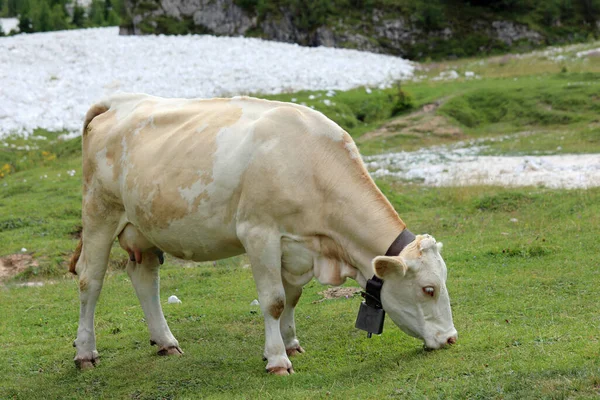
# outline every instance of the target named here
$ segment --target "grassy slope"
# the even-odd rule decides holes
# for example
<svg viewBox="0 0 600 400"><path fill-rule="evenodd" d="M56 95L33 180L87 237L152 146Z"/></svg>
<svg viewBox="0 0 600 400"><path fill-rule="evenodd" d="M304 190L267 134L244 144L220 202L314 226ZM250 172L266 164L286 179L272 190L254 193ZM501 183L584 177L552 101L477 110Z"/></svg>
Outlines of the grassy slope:
<svg viewBox="0 0 600 400"><path fill-rule="evenodd" d="M55 283L39 288L20 288L13 281L0 288L0 398L277 398L595 398L600 395L600 337L596 283L600 277L600 245L597 240L600 215L600 190L562 191L528 188L510 189L490 187L430 188L381 180L379 184L413 232L429 232L445 243L444 254L450 270L449 285L460 343L445 351L423 352L419 342L404 335L388 321L383 335L369 340L353 327L359 298L314 303L323 287L314 281L307 286L297 312L298 335L307 353L293 360L297 375L282 379L266 375L261 357L263 342L262 316L249 304L256 296L250 270L242 267L248 261L242 257L186 268L170 257L161 272L164 311L186 354L179 358L160 358L150 346L142 312L126 275L121 269L125 254L115 247L113 261L97 311L96 327L102 362L97 370L81 373L74 369L72 341L77 329L78 302L76 282L65 273L65 261L76 243L73 234L80 222L80 169L79 143L54 141L56 135L44 133L50 140L23 142L13 138L8 144L38 146L20 150L4 147L0 154L0 167L9 162L15 171L0 181L0 256L28 249L41 264L16 279L50 275ZM405 84L417 105L448 97L464 103L458 110L486 116L479 126L460 125L470 137L490 137L525 129L537 132L508 142L494 142L492 152L524 153L545 146L550 151L568 140L570 152L599 152L594 103L582 104L576 100L589 99L597 75L567 74L518 79L500 78L489 69L489 79L465 82ZM356 138L391 115L376 112L392 92L366 94L363 88L331 98L352 111L374 110L372 118L348 128ZM571 115L566 123L543 124L540 120L527 124L512 116L492 122L487 117L498 92L514 112L514 103L555 115ZM584 111L578 112L567 103L564 110L539 106L539 99L558 102L569 90L566 81L586 83L574 98ZM323 102L324 93L289 94L337 118ZM166 297L176 293L184 302L179 305L166 304ZM466 102L466 97L483 93L484 102ZM444 114L453 103L448 99L437 113ZM66 172L75 169L73 178Z"/></svg>
<svg viewBox="0 0 600 400"><path fill-rule="evenodd" d="M357 142L363 154L416 149L424 146L475 138L496 137L500 135L527 132L527 139L517 138L520 143L515 145L512 141L489 143L491 150L502 154L540 151L548 153L600 152L600 57L578 58L573 55L578 51L598 47L598 42L586 45L569 46L566 50L548 55L541 51L521 56L508 56L483 59L470 59L426 65L416 73L424 78L421 82L404 82L401 89L410 95L413 109L394 113L394 105L398 95L398 87L383 90L373 89L369 95L361 88L327 97L326 92L282 94L268 97L285 101L295 100L325 113L346 129L356 139L378 126L399 116L405 116L427 104L440 102L441 106L435 114L448 117L450 125L459 127L465 135L461 137L443 137L427 134L416 136L402 133L389 137ZM452 70L457 71L461 78L448 81L436 81L432 79L440 74ZM464 79L466 71L474 73L479 79ZM562 61L551 60L558 55L565 57ZM324 100L332 101L332 106L325 105ZM356 118L359 109L362 120Z"/></svg>

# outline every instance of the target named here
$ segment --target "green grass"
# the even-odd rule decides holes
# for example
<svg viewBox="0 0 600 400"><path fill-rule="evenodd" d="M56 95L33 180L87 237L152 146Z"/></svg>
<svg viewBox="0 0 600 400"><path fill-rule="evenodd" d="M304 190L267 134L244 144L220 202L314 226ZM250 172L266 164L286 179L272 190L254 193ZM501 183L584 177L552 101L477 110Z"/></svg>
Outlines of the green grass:
<svg viewBox="0 0 600 400"><path fill-rule="evenodd" d="M298 335L306 353L292 360L297 374L283 378L266 375L261 357L264 343L262 315L250 303L257 295L245 256L192 266L169 257L161 272L161 296L166 316L185 353L177 358L158 357L148 343L149 338L140 307L126 273L122 270L126 254L116 245L96 314L96 330L101 363L94 371L76 371L71 344L76 335L79 307L76 280L66 272L66 263L75 246L80 225L81 179L80 140L60 141L57 134L39 131L46 139L7 138L0 141L0 239L0 257L26 250L40 263L0 286L0 399L57 399L96 398L117 399L258 398L545 399L598 398L600 394L600 320L596 287L600 279L600 189L578 190L485 187L431 188L385 180L377 182L413 232L430 233L444 243L443 254L450 270L448 283L459 340L455 347L435 352L424 352L419 341L402 334L388 319L383 335L368 339L353 327L360 298L316 302L325 288L314 281L307 285L297 310ZM490 154L600 153L597 89L600 71L588 70L499 77L495 67L481 70L482 80L406 83L401 88L412 96L413 112L436 100L442 105L432 113L462 130L462 137L444 138L427 133L359 141L365 133L398 116L410 118L411 111L398 111L398 88L369 92L362 88L328 97L325 92L292 93L272 97L314 106L344 126L359 142L362 152L372 153L478 138ZM46 280L44 287L19 287L22 280ZM184 303L175 305L165 303L170 294L176 294Z"/></svg>
<svg viewBox="0 0 600 400"><path fill-rule="evenodd" d="M72 362L79 307L76 280L62 277L41 288L22 288L9 284L0 291L0 359L0 373L4 378L0 398L265 398L278 397L305 398L324 397L343 398L592 398L599 394L600 376L600 327L594 282L600 279L600 248L597 237L600 220L600 190L562 191L484 187L442 189L378 182L413 231L431 233L444 242L444 255L450 271L448 283L460 342L448 350L424 352L419 341L404 335L388 320L383 335L370 340L352 327L360 299L343 299L314 303L323 287L314 281L307 286L297 311L299 337L307 353L293 360L297 375L283 379L266 375L261 357L263 338L262 316L249 304L256 296L250 270L241 267L248 261L243 257L185 268L169 259L161 271L163 303L167 317L186 354L179 358L160 358L149 344L143 314L125 272L113 268L107 278L97 311L96 323L101 365L93 371L77 372ZM184 302L179 305L165 304L169 294L177 294ZM76 245L66 232L54 234L59 241ZM16 173L9 181L21 178Z"/></svg>

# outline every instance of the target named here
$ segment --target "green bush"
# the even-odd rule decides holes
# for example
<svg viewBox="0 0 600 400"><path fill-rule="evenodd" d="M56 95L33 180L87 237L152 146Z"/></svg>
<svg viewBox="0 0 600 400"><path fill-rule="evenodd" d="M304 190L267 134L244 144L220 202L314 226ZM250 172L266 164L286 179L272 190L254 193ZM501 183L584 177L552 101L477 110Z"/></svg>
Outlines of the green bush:
<svg viewBox="0 0 600 400"><path fill-rule="evenodd" d="M76 28L108 26L114 26L119 25L120 19L118 12L122 7L121 0L93 0L88 9L85 9L77 3L73 3L74 0L22 0L15 6L17 11L19 19L19 31L26 33L62 30ZM14 6L9 6L13 0L0 0L9 2L0 4L0 9L4 15L10 15ZM72 17L67 11L67 6L73 6Z"/></svg>

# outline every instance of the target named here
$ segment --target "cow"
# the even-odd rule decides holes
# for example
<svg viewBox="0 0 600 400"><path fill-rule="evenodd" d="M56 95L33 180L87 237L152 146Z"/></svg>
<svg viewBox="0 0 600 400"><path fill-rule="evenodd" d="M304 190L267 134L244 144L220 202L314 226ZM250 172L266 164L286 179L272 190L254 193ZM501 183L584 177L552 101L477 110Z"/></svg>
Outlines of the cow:
<svg viewBox="0 0 600 400"><path fill-rule="evenodd" d="M159 272L163 251L178 258L200 262L248 254L265 324L264 357L267 371L278 376L294 372L289 357L304 352L296 335L294 312L304 285L314 278L325 285L342 285L349 277L365 288L371 278L381 280L380 305L402 331L423 340L425 347L435 350L457 341L446 284L447 268L440 254L441 244L429 235L416 235L394 252L390 246L409 230L369 175L349 134L321 113L301 105L244 97L205 99L167 99L141 94L115 94L93 105L86 114L82 136L83 163L82 238L69 266L79 281L80 317L77 331L75 364L82 369L94 367L98 360L94 327L95 307L102 287L111 247L117 238L130 259L126 269L140 301L150 333L150 343L157 345L160 356L183 353L164 317L159 299Z"/></svg>

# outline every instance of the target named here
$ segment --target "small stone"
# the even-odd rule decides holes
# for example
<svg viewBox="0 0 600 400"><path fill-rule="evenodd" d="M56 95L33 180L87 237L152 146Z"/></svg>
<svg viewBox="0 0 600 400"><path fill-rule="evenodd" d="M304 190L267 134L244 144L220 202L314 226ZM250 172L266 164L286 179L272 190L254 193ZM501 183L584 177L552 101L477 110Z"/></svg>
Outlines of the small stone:
<svg viewBox="0 0 600 400"><path fill-rule="evenodd" d="M173 295L171 295L168 299L168 303L171 304L179 304L183 302L177 297L178 296Z"/></svg>
<svg viewBox="0 0 600 400"><path fill-rule="evenodd" d="M256 299L255 299L249 304L252 306L259 306L260 304L258 300Z"/></svg>
<svg viewBox="0 0 600 400"><path fill-rule="evenodd" d="M518 220L517 218L511 218L510 221L511 222L515 223L519 221Z"/></svg>
<svg viewBox="0 0 600 400"><path fill-rule="evenodd" d="M22 248L21 251L22 252L24 253L28 251L27 250L26 248Z"/></svg>

